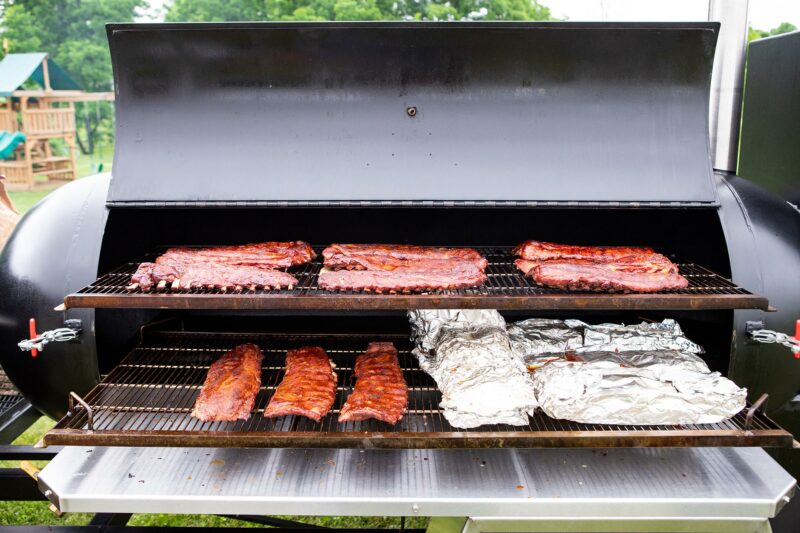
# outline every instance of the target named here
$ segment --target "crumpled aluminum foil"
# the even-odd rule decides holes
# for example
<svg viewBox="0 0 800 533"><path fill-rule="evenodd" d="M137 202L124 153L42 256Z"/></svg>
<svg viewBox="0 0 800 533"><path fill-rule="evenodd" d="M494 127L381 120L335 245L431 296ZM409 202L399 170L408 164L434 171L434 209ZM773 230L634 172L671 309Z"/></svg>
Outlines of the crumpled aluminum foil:
<svg viewBox="0 0 800 533"><path fill-rule="evenodd" d="M440 406L446 419L453 427L470 428L490 424L526 425L537 404L526 367L512 350L503 318L495 311L410 311L409 316L418 346L413 352L420 362L420 367L434 378L443 397Z"/></svg>
<svg viewBox="0 0 800 533"><path fill-rule="evenodd" d="M435 350L439 334L442 327L453 327L459 325L486 325L505 329L506 324L504 319L496 310L486 309L473 310L469 309L433 309L429 310L410 310L408 315L412 330L411 339L422 352L429 353Z"/></svg>
<svg viewBox="0 0 800 533"><path fill-rule="evenodd" d="M660 425L715 423L733 416L745 407L746 391L718 373L713 373L698 355L704 349L685 337L679 325L671 318L659 323L643 323L629 326L614 324L589 325L577 320L531 319L511 324L505 332L503 319L494 309L409 312L419 365L434 378L443 394L442 406L445 416L453 426L466 428L499 423L525 425L537 403L549 417L593 424ZM531 371L525 376L524 367Z"/></svg>
<svg viewBox="0 0 800 533"><path fill-rule="evenodd" d="M684 336L683 331L674 319L666 319L659 323L644 322L633 325L609 324L589 325L578 320L531 319L509 324L508 330L512 345L516 354L526 360L546 354L573 351L579 353L586 351L612 351L616 352L635 351L674 350L690 353L704 353L704 349Z"/></svg>
<svg viewBox="0 0 800 533"><path fill-rule="evenodd" d="M662 425L714 423L730 418L745 407L746 391L716 372L711 373L703 361L695 354L677 351L639 352L589 352L565 355L560 358L550 355L550 360L532 373L533 386L541 408L550 417L595 424L646 425Z"/></svg>
<svg viewBox="0 0 800 533"><path fill-rule="evenodd" d="M577 350L583 346L583 328L586 324L577 320L561 320L553 319L533 318L510 324L507 329L514 352L522 357Z"/></svg>
<svg viewBox="0 0 800 533"><path fill-rule="evenodd" d="M588 325L584 327L584 349L594 351L662 350L677 350L690 353L704 353L704 348L686 338L678 323L672 319L666 319L659 323L643 322L639 324L631 325L608 324Z"/></svg>

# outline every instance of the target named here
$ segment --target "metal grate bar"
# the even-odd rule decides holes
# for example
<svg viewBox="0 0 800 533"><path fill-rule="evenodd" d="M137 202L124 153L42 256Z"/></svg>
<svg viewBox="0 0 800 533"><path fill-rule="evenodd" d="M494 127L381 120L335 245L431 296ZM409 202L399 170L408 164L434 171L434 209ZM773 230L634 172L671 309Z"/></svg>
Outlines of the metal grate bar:
<svg viewBox="0 0 800 533"><path fill-rule="evenodd" d="M517 269L509 249L498 247L477 247L488 260L487 281L480 287L438 291L420 294L374 294L356 291L325 291L317 286L317 277L322 265L321 256L311 263L289 270L299 281L292 290L261 289L223 292L219 289L127 290L131 276L140 263L128 263L103 276L88 286L64 298L66 307L118 308L263 309L339 310L362 309L457 308L531 309L769 309L768 300L738 286L730 280L701 266L672 257L681 272L689 281L688 288L651 293L615 294L583 292L569 292L537 286ZM151 259L157 254L150 254L144 260Z"/></svg>
<svg viewBox="0 0 800 533"><path fill-rule="evenodd" d="M448 423L439 407L441 396L431 378L417 367L407 337L399 335L315 335L158 332L149 335L84 398L93 412L93 431L89 430L86 410L77 406L44 437L45 444L84 445L176 446L383 447L391 448L592 446L597 447L638 446L792 446L793 437L761 413L755 415L750 429L745 431L745 412L721 423L674 426L617 426L584 424L552 419L537 411L526 426L496 425L470 429L454 428ZM355 381L352 369L354 359L373 340L392 341L398 349L405 379L409 387L409 412L394 426L374 420L343 423L337 421L339 409L352 390ZM200 422L190 414L210 364L226 351L243 342L254 342L264 351L262 382L250 419L233 422ZM304 417L290 416L269 419L262 416L269 399L283 376L285 351L304 345L323 346L337 366L338 382L336 400L330 413L318 424Z"/></svg>

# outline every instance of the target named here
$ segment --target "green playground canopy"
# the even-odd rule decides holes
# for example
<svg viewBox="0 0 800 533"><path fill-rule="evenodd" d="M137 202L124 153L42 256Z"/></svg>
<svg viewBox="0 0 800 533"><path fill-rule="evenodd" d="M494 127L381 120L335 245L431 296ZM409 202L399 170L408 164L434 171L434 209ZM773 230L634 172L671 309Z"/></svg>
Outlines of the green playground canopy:
<svg viewBox="0 0 800 533"><path fill-rule="evenodd" d="M27 80L32 79L44 88L43 68L42 63L47 57L47 53L13 53L5 56L0 63L0 96L12 96L13 92L20 88ZM53 90L81 90L82 88L62 69L52 60L48 58L48 71L50 86Z"/></svg>

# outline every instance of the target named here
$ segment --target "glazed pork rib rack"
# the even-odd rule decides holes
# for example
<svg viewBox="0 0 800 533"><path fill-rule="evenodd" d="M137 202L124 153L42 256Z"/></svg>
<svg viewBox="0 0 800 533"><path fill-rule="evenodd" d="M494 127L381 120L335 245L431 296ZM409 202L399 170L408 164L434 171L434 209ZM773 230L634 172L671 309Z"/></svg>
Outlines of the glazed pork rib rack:
<svg viewBox="0 0 800 533"><path fill-rule="evenodd" d="M330 411L335 399L337 384L337 375L333 369L333 364L323 348L306 346L287 352L285 362L285 374L263 413L265 417L276 417L290 415L305 416L317 422Z"/></svg>
<svg viewBox="0 0 800 533"><path fill-rule="evenodd" d="M379 420L393 425L400 421L407 410L408 402L408 388L399 363L397 350L391 342L371 342L364 353L359 355L355 360L354 373L357 380L352 394L348 397L339 414L339 422L358 421L372 419Z"/></svg>
<svg viewBox="0 0 800 533"><path fill-rule="evenodd" d="M264 356L259 347L253 344L242 344L234 348L212 363L192 411L192 416L204 421L226 421L245 420L249 417L255 403L256 396L261 384L261 365Z"/></svg>

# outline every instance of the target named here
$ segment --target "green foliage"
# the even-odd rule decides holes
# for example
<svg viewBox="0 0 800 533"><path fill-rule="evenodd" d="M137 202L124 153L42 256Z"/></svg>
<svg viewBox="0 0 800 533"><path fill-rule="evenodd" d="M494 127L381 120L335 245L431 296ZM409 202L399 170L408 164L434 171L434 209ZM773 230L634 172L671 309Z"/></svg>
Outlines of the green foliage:
<svg viewBox="0 0 800 533"><path fill-rule="evenodd" d="M166 20L175 22L196 21L272 20L277 21L329 20L345 21L370 20L551 20L550 10L535 0L301 0L173 0L166 15Z"/></svg>
<svg viewBox="0 0 800 533"><path fill-rule="evenodd" d="M4 8L3 25L3 37L8 43L11 52L25 52L40 51L42 48L42 41L40 37L41 31L33 14L22 5L11 5Z"/></svg>
<svg viewBox="0 0 800 533"><path fill-rule="evenodd" d="M769 31L759 30L749 26L747 39L748 43L754 40L758 39L796 31L797 27L790 23L786 22L783 22L778 26Z"/></svg>
<svg viewBox="0 0 800 533"><path fill-rule="evenodd" d="M786 22L782 22L779 26L769 31L769 36L779 35L780 34L792 32L797 30L797 27L790 23Z"/></svg>
<svg viewBox="0 0 800 533"><path fill-rule="evenodd" d="M174 0L167 11L166 22L195 22L263 20L266 16L268 4L274 3L267 0Z"/></svg>
<svg viewBox="0 0 800 533"><path fill-rule="evenodd" d="M146 7L147 0L0 0L1 19L0 26L10 52L45 52L87 91L109 91L112 87L112 71L105 30L106 22L133 22L136 10ZM82 151L92 153L96 142L111 142L108 134L113 128L113 109L110 103L100 103L76 104L76 121L80 135Z"/></svg>
<svg viewBox="0 0 800 533"><path fill-rule="evenodd" d="M8 40L9 52L46 52L76 80L85 89L91 91L106 91L112 88L112 73L105 32L105 23L110 22L129 22L133 20L136 9L147 6L146 0L1 0L3 37Z"/></svg>

